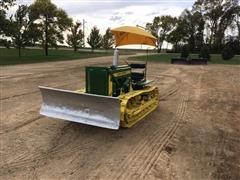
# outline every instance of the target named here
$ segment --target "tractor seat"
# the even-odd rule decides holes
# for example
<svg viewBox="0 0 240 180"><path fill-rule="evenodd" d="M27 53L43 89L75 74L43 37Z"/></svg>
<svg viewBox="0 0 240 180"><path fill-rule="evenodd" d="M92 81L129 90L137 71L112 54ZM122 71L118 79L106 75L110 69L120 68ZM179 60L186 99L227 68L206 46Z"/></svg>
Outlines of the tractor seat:
<svg viewBox="0 0 240 180"><path fill-rule="evenodd" d="M136 82L143 80L145 78L145 74L142 72L143 73L139 72L132 72L132 80Z"/></svg>
<svg viewBox="0 0 240 180"><path fill-rule="evenodd" d="M132 68L134 68L145 69L146 68L146 64L141 64L133 63L128 65Z"/></svg>

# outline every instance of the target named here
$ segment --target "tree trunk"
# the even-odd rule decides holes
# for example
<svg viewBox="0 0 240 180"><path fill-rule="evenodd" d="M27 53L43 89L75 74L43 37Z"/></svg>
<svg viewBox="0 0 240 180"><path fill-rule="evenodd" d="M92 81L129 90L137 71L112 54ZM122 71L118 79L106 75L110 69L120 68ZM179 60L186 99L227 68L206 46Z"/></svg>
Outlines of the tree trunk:
<svg viewBox="0 0 240 180"><path fill-rule="evenodd" d="M158 53L160 53L162 48L162 44L164 43L160 42L158 48Z"/></svg>
<svg viewBox="0 0 240 180"><path fill-rule="evenodd" d="M48 56L48 44L49 43L45 42L45 55Z"/></svg>
<svg viewBox="0 0 240 180"><path fill-rule="evenodd" d="M215 28L216 24L215 26L216 23L213 22L213 24L210 28L210 32L209 45L211 50L212 46L213 42L212 43L213 39L213 35L214 37L216 26Z"/></svg>
<svg viewBox="0 0 240 180"><path fill-rule="evenodd" d="M240 41L240 23L237 23L238 33L238 38Z"/></svg>
<svg viewBox="0 0 240 180"><path fill-rule="evenodd" d="M46 16L45 25L45 48L44 46L45 50L45 55L48 56L48 23L47 18Z"/></svg>
<svg viewBox="0 0 240 180"><path fill-rule="evenodd" d="M17 42L18 56L21 57L21 47L22 43L21 45L20 31L19 32L17 39L18 42Z"/></svg>
<svg viewBox="0 0 240 180"><path fill-rule="evenodd" d="M74 44L74 53L78 52L77 51L77 48Z"/></svg>
<svg viewBox="0 0 240 180"><path fill-rule="evenodd" d="M21 46L18 46L18 56L21 57Z"/></svg>
<svg viewBox="0 0 240 180"><path fill-rule="evenodd" d="M211 50L212 44L212 31L210 34L209 41L209 46Z"/></svg>
<svg viewBox="0 0 240 180"><path fill-rule="evenodd" d="M21 37L20 26L19 24L17 28L18 28L17 42L18 55L20 59L21 56L21 44L22 46L21 39L22 41Z"/></svg>
<svg viewBox="0 0 240 180"><path fill-rule="evenodd" d="M178 50L178 42L175 42L175 48L174 46L175 54Z"/></svg>

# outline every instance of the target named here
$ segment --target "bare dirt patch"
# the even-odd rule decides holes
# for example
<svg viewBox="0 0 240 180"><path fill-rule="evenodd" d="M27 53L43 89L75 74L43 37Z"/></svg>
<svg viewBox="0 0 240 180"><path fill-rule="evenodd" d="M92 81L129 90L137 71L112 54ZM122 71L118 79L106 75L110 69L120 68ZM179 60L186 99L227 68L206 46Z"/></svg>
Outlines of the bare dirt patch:
<svg viewBox="0 0 240 180"><path fill-rule="evenodd" d="M159 87L160 95L160 104L157 110L152 113L131 129L121 129L117 131L105 129L44 117L38 114L41 103L41 97L37 86L42 85L63 88L72 90L84 87L84 66L93 64L102 65L109 65L112 57L102 57L87 60L8 66L0 68L1 97L0 157L0 179L33 179L37 178L46 179L184 179L240 179L240 66L213 65L203 66L190 66L161 64L150 62L148 68L148 78L154 80L154 85Z"/></svg>

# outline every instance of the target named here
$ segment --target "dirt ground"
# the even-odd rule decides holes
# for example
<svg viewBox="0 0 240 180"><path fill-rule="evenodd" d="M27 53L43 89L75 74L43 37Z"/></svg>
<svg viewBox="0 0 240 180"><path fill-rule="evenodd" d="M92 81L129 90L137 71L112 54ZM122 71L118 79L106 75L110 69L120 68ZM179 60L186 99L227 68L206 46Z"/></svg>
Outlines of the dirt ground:
<svg viewBox="0 0 240 180"><path fill-rule="evenodd" d="M84 66L92 64L110 65L111 57L103 57L85 60L58 62L0 67L1 101L0 153L0 179L105 179L168 179L198 180L215 179L240 179L240 66L221 65L193 66L160 64L151 62L148 63L148 79L154 79L153 85L159 88L160 94L159 107L131 129L110 130L46 117L39 115L39 110L41 103L41 96L37 86L41 85L74 90L84 87Z"/></svg>

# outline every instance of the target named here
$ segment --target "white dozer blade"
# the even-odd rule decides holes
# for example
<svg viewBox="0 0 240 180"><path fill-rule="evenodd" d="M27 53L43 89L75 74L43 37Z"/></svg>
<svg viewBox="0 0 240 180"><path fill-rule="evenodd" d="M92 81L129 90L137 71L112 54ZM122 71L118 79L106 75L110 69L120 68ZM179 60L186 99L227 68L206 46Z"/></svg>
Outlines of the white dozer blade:
<svg viewBox="0 0 240 180"><path fill-rule="evenodd" d="M112 129L119 129L120 123L120 103L118 98L106 96L96 95L84 93L80 93L78 92L47 87L39 86L43 99L43 103L40 110L40 114L51 117L90 125Z"/></svg>

